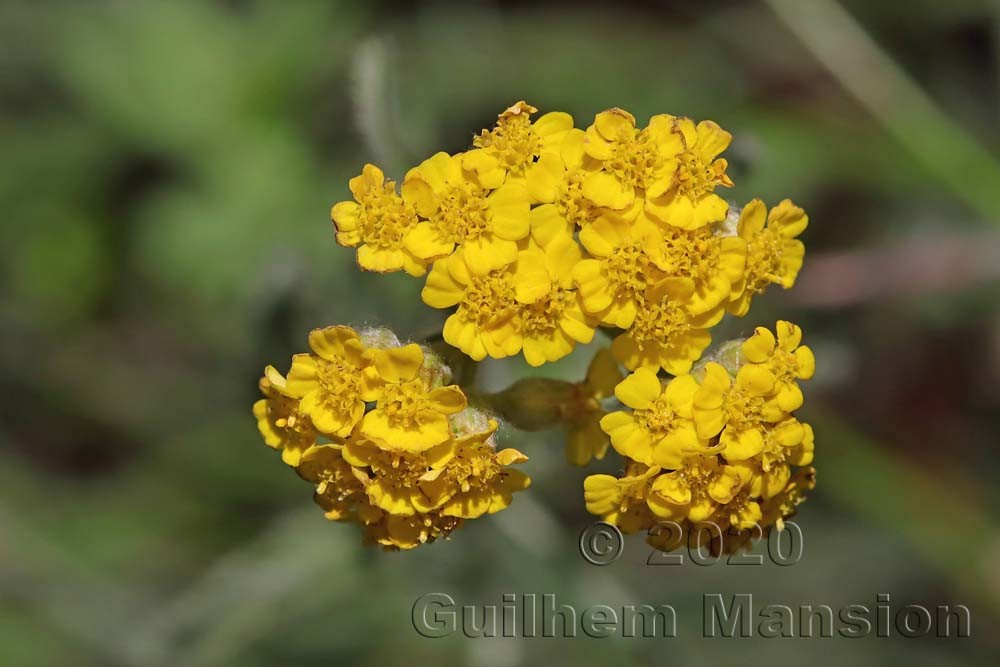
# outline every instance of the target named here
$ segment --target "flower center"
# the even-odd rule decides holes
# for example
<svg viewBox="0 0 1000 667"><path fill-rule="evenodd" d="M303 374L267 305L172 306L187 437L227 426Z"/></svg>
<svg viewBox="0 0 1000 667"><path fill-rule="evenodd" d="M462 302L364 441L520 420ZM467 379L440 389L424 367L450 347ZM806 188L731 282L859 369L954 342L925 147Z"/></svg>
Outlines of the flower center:
<svg viewBox="0 0 1000 667"><path fill-rule="evenodd" d="M446 470L448 477L458 484L463 492L467 492L474 487L481 488L489 486L493 479L502 473L502 469L494 457L492 448L487 445L480 444L470 448L460 449L450 461Z"/></svg>
<svg viewBox="0 0 1000 667"><path fill-rule="evenodd" d="M725 183L726 162L722 160L707 162L696 152L692 150L687 150L678 155L678 166L675 178L679 194L683 195L694 201L700 200L704 196L713 192L716 185Z"/></svg>
<svg viewBox="0 0 1000 667"><path fill-rule="evenodd" d="M582 228L597 218L599 214L598 208L591 203L583 194L582 183L587 173L582 170L576 170L568 176L559 193L556 200L556 206L561 215L571 224Z"/></svg>
<svg viewBox="0 0 1000 667"><path fill-rule="evenodd" d="M336 411L346 414L350 413L357 400L361 391L359 370L343 360L332 361L320 358L317 362L317 379L323 396L327 405Z"/></svg>
<svg viewBox="0 0 1000 667"><path fill-rule="evenodd" d="M672 228L665 235L665 255L670 275L690 278L697 282L709 282L717 272L721 254L721 239L717 237L705 226L696 230L688 231Z"/></svg>
<svg viewBox="0 0 1000 667"><path fill-rule="evenodd" d="M643 299L638 309L635 321L629 331L629 335L641 351L649 344L655 348L671 348L670 338L676 334L690 329L688 315L681 306L667 300L655 304L647 302Z"/></svg>
<svg viewBox="0 0 1000 667"><path fill-rule="evenodd" d="M643 249L641 242L637 241L616 251L614 255L605 260L605 270L612 291L616 298L623 299L636 298L643 293L647 286L652 282L651 278L655 268L652 262Z"/></svg>
<svg viewBox="0 0 1000 667"><path fill-rule="evenodd" d="M666 396L661 394L649 408L634 411L634 418L645 426L652 436L658 439L667 435L679 426L683 420L680 416L675 413Z"/></svg>
<svg viewBox="0 0 1000 667"><path fill-rule="evenodd" d="M423 407L426 390L421 379L415 379L410 381L398 384L387 384L383 390L383 394L378 403L378 408L385 413L390 423L409 427L416 423L417 412Z"/></svg>
<svg viewBox="0 0 1000 667"><path fill-rule="evenodd" d="M543 333L550 332L557 328L563 313L573 296L573 291L558 288L554 288L544 297L533 303L520 305L519 312L522 330L528 333Z"/></svg>
<svg viewBox="0 0 1000 667"><path fill-rule="evenodd" d="M782 252L781 238L772 230L766 228L754 236L747 248L747 275L746 288L756 293L763 292L769 283L780 281L778 274Z"/></svg>
<svg viewBox="0 0 1000 667"><path fill-rule="evenodd" d="M431 222L447 242L459 243L466 240L475 239L490 231L486 190L472 182L464 180L462 183L451 186L441 198L439 208L431 217Z"/></svg>
<svg viewBox="0 0 1000 667"><path fill-rule="evenodd" d="M761 410L764 404L764 399L757 395L745 391L741 388L734 385L727 394L725 403L728 417L727 424L732 425L741 430L764 422Z"/></svg>
<svg viewBox="0 0 1000 667"><path fill-rule="evenodd" d="M387 181L378 189L373 189L364 197L359 215L359 225L362 241L366 244L384 248L398 248L405 234L416 225L418 221L414 208L395 193L395 182Z"/></svg>
<svg viewBox="0 0 1000 667"><path fill-rule="evenodd" d="M509 173L520 176L540 153L542 148L541 138L533 131L530 119L527 114L517 114L501 118L493 130L483 132L474 138L473 143L474 147L487 149Z"/></svg>
<svg viewBox="0 0 1000 667"><path fill-rule="evenodd" d="M496 316L514 305L514 290L507 276L503 270L498 270L479 276L473 275L471 281L466 287L465 293L460 308L464 315L481 327L488 325Z"/></svg>
<svg viewBox="0 0 1000 667"><path fill-rule="evenodd" d="M636 187L644 189L648 178L662 164L662 157L653 141L646 132L636 130L632 128L623 128L614 142L612 157L605 161L604 165L607 170L614 174L619 181L627 187Z"/></svg>

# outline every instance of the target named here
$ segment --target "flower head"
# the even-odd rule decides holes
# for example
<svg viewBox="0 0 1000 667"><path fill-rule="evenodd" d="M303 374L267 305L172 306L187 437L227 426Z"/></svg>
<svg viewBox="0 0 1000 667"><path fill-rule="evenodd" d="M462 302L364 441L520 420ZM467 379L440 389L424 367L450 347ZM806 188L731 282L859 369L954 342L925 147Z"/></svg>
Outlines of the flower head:
<svg viewBox="0 0 1000 667"><path fill-rule="evenodd" d="M285 387L288 396L299 399L299 410L309 416L314 426L323 433L343 437L348 435L364 414L366 400L372 400L379 396L370 372L372 362L354 330L344 325L312 330L309 335L309 344L314 353L294 355Z"/></svg>
<svg viewBox="0 0 1000 667"><path fill-rule="evenodd" d="M442 152L434 155L406 174L402 188L405 197L412 201L418 213L424 218L406 239L406 248L422 260L431 260L449 255L458 247L462 248L470 270L477 274L484 274L512 263L517 258L517 242L527 237L530 231L529 212L530 205L525 184L520 181L504 182L504 173L500 170L478 172L463 165L463 155L451 156Z"/></svg>
<svg viewBox="0 0 1000 667"><path fill-rule="evenodd" d="M741 468L721 462L715 454L687 456L676 470L663 472L654 479L646 496L647 504L658 517L669 519L689 519L694 522L709 521L720 507L731 502L749 478L749 474Z"/></svg>
<svg viewBox="0 0 1000 667"><path fill-rule="evenodd" d="M316 443L319 433L308 416L299 409L299 400L287 394L286 379L272 366L267 366L258 386L265 398L259 400L253 404L253 413L257 420L258 429L267 445L281 451L283 462L296 467L303 452Z"/></svg>
<svg viewBox="0 0 1000 667"><path fill-rule="evenodd" d="M617 525L626 533L632 533L646 529L654 522L655 518L648 508L645 498L650 479L660 472L659 467L632 462L626 471L625 476L619 479L606 474L590 475L584 481L584 496L587 510L608 522Z"/></svg>
<svg viewBox="0 0 1000 667"><path fill-rule="evenodd" d="M802 333L800 327L784 320L776 322L777 337L765 327L757 327L753 336L743 343L741 350L747 363L766 370L774 377L778 404L781 409L788 412L798 409L803 404L803 396L796 380L809 380L815 372L815 358L810 348L801 344Z"/></svg>
<svg viewBox="0 0 1000 667"><path fill-rule="evenodd" d="M679 375L686 374L712 340L708 329L719 321L723 314L721 308L698 316L692 313L689 304L692 294L692 283L682 278L665 278L648 287L636 301L636 316L630 328L616 337L611 348L614 355L626 368L635 369L642 367L657 369L661 368L672 374Z"/></svg>
<svg viewBox="0 0 1000 667"><path fill-rule="evenodd" d="M586 131L585 152L594 162L595 167L583 183L583 192L595 205L616 210L628 209L643 198L655 198L667 192L673 182L678 163L676 158L683 148L683 137L672 131L672 119L666 115L653 116L646 128L637 128L633 115L623 109L615 108L597 114L593 123Z"/></svg>
<svg viewBox="0 0 1000 667"><path fill-rule="evenodd" d="M565 112L549 112L532 122L530 116L539 110L523 101L519 101L498 115L496 126L490 130L483 130L473 141L474 149L465 155L464 162L465 166L480 173L500 170L509 178L524 178L526 172L542 154L558 150L559 144L573 125L573 118Z"/></svg>
<svg viewBox="0 0 1000 667"><path fill-rule="evenodd" d="M443 328L443 339L477 361L487 357L502 358L519 352L524 341L517 333L514 321L518 308L513 272L507 267L480 274L473 272L467 263L463 249L448 257L437 260L429 273L421 295L424 302L433 308L458 308L447 319Z"/></svg>
<svg viewBox="0 0 1000 667"><path fill-rule="evenodd" d="M391 451L420 452L445 442L452 436L448 416L463 410L468 405L464 393L455 385L430 388L419 372L424 364L424 354L419 345L410 344L402 347L374 351L373 358L378 377L379 395L374 409L365 414L358 428L358 435L378 443L381 448Z"/></svg>
<svg viewBox="0 0 1000 667"><path fill-rule="evenodd" d="M747 242L747 258L743 286L738 295L728 305L729 311L738 316L745 315L749 308L752 297L762 292L771 284L778 284L787 289L793 285L802 265L805 249L803 243L797 238L808 226L808 216L788 199L784 200L768 212L760 199L754 199L743 208L739 218L737 234Z"/></svg>
<svg viewBox="0 0 1000 667"><path fill-rule="evenodd" d="M426 262L412 254L406 247L407 240L418 224L418 218L412 203L397 193L394 182L385 179L383 172L374 165L366 164L360 175L350 179L349 186L355 200L340 202L331 207L331 216L336 228L337 243L349 247L357 247L357 263L364 269L383 273L404 270L410 275L421 276L426 272Z"/></svg>
<svg viewBox="0 0 1000 667"><path fill-rule="evenodd" d="M594 335L595 323L594 318L585 313L573 282L573 270L582 257L579 247L569 235L560 235L543 248L532 246L520 252L512 278L515 292L515 312L514 327L520 338L525 359L532 367L560 359L570 353L577 343L589 343Z"/></svg>
<svg viewBox="0 0 1000 667"><path fill-rule="evenodd" d="M620 454L643 464L674 468L689 454L708 451L707 441L699 437L692 416L692 402L699 385L690 375L678 376L663 386L655 373L647 368L639 368L616 386L615 394L621 402L633 410L612 412L601 419L601 427L610 437L613 446Z"/></svg>
<svg viewBox="0 0 1000 667"><path fill-rule="evenodd" d="M676 157L676 176L667 192L651 194L646 204L646 212L665 223L687 230L700 228L709 223L723 220L728 210L728 203L713 191L716 186L732 187L733 183L726 173L727 161L717 157L729 146L732 136L712 121L703 121L697 124L689 118L673 118L672 123L673 132L682 138L683 148Z"/></svg>

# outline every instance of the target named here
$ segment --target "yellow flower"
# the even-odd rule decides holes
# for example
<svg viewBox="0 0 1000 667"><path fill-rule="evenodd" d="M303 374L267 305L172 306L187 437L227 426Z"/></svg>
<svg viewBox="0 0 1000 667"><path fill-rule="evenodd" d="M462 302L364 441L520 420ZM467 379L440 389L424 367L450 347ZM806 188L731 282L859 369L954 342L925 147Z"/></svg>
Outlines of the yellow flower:
<svg viewBox="0 0 1000 667"><path fill-rule="evenodd" d="M703 121L697 124L687 118L673 118L673 131L683 138L683 149L677 156L676 175L669 190L650 194L645 208L646 212L663 222L684 229L697 229L709 223L724 220L728 210L728 203L713 191L717 185L731 187L733 183L726 174L727 160L717 158L730 144L732 136L712 121Z"/></svg>
<svg viewBox="0 0 1000 667"><path fill-rule="evenodd" d="M774 376L776 382L775 387L779 407L786 412L797 410L803 404L803 396L796 380L809 380L815 372L815 358L810 348L800 344L802 336L801 328L789 322L781 320L776 324L777 338L765 327L756 327L754 335L744 342L741 349L743 355L747 362L766 370Z"/></svg>
<svg viewBox="0 0 1000 667"><path fill-rule="evenodd" d="M324 444L311 447L303 453L296 469L300 477L316 486L315 501L323 508L327 519L339 521L355 519L358 503L367 504L367 498L363 481L365 477L349 464L341 454L343 446L334 444Z"/></svg>
<svg viewBox="0 0 1000 667"><path fill-rule="evenodd" d="M623 532L628 534L649 528L655 520L645 501L649 480L660 472L659 466L648 467L640 463L629 463L626 474L621 480L606 474L590 475L584 481L584 496L587 510L607 522L619 526Z"/></svg>
<svg viewBox="0 0 1000 667"><path fill-rule="evenodd" d="M676 470L662 473L654 479L646 496L646 501L653 513L662 518L674 520L689 519L694 522L708 521L720 506L730 502L749 479L749 475L738 467L721 463L716 455L694 455L684 459L681 466Z"/></svg>
<svg viewBox="0 0 1000 667"><path fill-rule="evenodd" d="M476 518L487 513L492 514L507 508L512 501L513 493L526 489L530 484L530 478L521 471L507 467L526 461L527 457L517 450L510 448L496 452L490 440L497 427L496 421L491 421L487 432L468 436L457 440L455 456L441 471L426 474L419 485L422 511L437 509L442 515L468 519Z"/></svg>
<svg viewBox="0 0 1000 667"><path fill-rule="evenodd" d="M426 271L426 263L413 255L404 245L419 221L412 203L397 194L394 181L386 181L383 172L375 165L365 164L361 175L350 179L349 186L356 200L336 203L331 210L331 217L335 224L337 243L347 247L357 247L357 262L364 269L379 272L393 272L401 269L414 276L422 276Z"/></svg>
<svg viewBox="0 0 1000 667"><path fill-rule="evenodd" d="M769 425L782 420L787 416L769 397L774 387L774 377L767 371L752 365L745 365L739 368L734 382L727 370L715 361L705 365L704 376L693 398L693 416L699 437L708 439L718 435L723 455L728 461L741 461L756 456L764 450L765 433Z"/></svg>
<svg viewBox="0 0 1000 667"><path fill-rule="evenodd" d="M450 256L436 261L428 275L421 295L424 303L434 308L450 308L458 305L457 310L447 318L443 330L443 339L476 361L480 361L488 355L494 358L501 358L518 353L524 341L515 328L515 318L517 307L513 274L509 269L499 269L483 274L477 274L471 271L466 261L464 253L461 249Z"/></svg>
<svg viewBox="0 0 1000 667"><path fill-rule="evenodd" d="M445 442L452 436L448 416L462 411L467 405L466 397L458 386L452 385L430 389L420 374L424 361L424 353L416 343L401 347L374 351L373 356L379 380L379 394L375 408L363 416L358 431L360 435L376 443L383 449L404 452L420 452Z"/></svg>
<svg viewBox="0 0 1000 667"><path fill-rule="evenodd" d="M491 131L484 130L474 140L475 149L466 154L463 160L465 168L480 172L481 176L495 168L503 171L508 178L523 178L535 159L544 153L557 150L560 142L573 127L573 118L565 112L549 112L532 123L530 116L539 110L520 100L500 114L496 125Z"/></svg>
<svg viewBox="0 0 1000 667"><path fill-rule="evenodd" d="M676 376L663 388L655 372L645 368L639 368L616 386L615 394L621 402L634 410L611 412L600 420L601 427L610 437L613 446L619 453L640 463L676 469L688 454L708 451L707 442L698 436L692 416L692 400L699 386L691 375Z"/></svg>
<svg viewBox="0 0 1000 667"><path fill-rule="evenodd" d="M597 206L620 210L631 208L637 199L659 197L671 187L678 164L676 157L683 149L683 137L673 131L672 118L665 115L653 116L645 129L637 129L634 117L625 110L614 108L597 114L594 123L586 131L585 152L600 167L588 175L583 183L583 193Z"/></svg>
<svg viewBox="0 0 1000 667"><path fill-rule="evenodd" d="M660 229L664 239L661 263L666 275L686 278L692 282L693 290L685 305L692 314L700 315L713 310L738 296L741 289L746 259L746 242L737 236L718 236L709 225L692 230L685 230L665 224Z"/></svg>
<svg viewBox="0 0 1000 667"><path fill-rule="evenodd" d="M343 437L348 435L364 414L366 401L378 397L370 375L371 361L355 331L345 325L312 330L309 335L309 345L315 354L298 354L293 357L292 366L289 372L285 391L289 396L300 399L299 410L309 416L314 426L323 433Z"/></svg>
<svg viewBox="0 0 1000 667"><path fill-rule="evenodd" d="M406 248L422 260L430 260L448 255L459 245L463 250L469 267L475 274L485 274L508 265L516 259L517 242L527 237L530 231L529 210L530 205L525 183L517 181L503 183L503 171L495 170L482 177L463 167L463 155L451 156L442 152L434 155L406 174L402 188L405 198L414 202L417 212L427 220L420 222L406 238Z"/></svg>
<svg viewBox="0 0 1000 667"><path fill-rule="evenodd" d="M584 310L598 318L602 324L628 329L636 318L639 299L662 272L656 264L663 262L662 251L664 244L662 235L653 225L641 222L631 225L602 218L584 228L580 234L580 241L592 257L578 262L574 269L573 277L581 297Z"/></svg>
<svg viewBox="0 0 1000 667"><path fill-rule="evenodd" d="M600 423L606 413L600 404L603 399L612 395L615 387L623 378L618 366L608 348L600 348L589 364L585 380L577 385L569 402L566 433L566 458L572 465L585 466L594 458L599 460L603 459L610 443L608 436L602 429Z"/></svg>
<svg viewBox="0 0 1000 667"><path fill-rule="evenodd" d="M788 199L784 200L768 212L762 201L754 199L742 209L738 224L738 235L747 242L747 257L744 284L739 297L730 302L728 310L739 317L745 315L749 309L752 296L763 292L769 284L778 284L787 289L793 285L803 262L805 247L797 238L808 226L808 216Z"/></svg>
<svg viewBox="0 0 1000 667"><path fill-rule="evenodd" d="M596 324L592 317L584 313L579 297L573 285L573 270L582 257L579 245L568 234L557 237L543 249L533 245L519 253L513 276L516 301L514 327L522 342L522 348L525 359L532 367L560 359L570 353L577 343L589 343L593 337Z"/></svg>
<svg viewBox="0 0 1000 667"><path fill-rule="evenodd" d="M616 337L612 343L611 349L616 358L627 368L631 370L642 367L661 368L674 375L682 375L690 371L693 363L711 342L711 336L708 329L718 323L724 313L721 308L699 315L693 315L688 305L692 299L693 285L689 279L672 277L663 279L645 289L634 303L636 315L629 329Z"/></svg>
<svg viewBox="0 0 1000 667"><path fill-rule="evenodd" d="M530 215L532 236L540 245L545 245L556 235L573 232L577 227L582 228L609 212L590 201L583 192L583 183L592 172L585 169L584 164L587 158L584 152L585 133L577 128L567 132L559 146L559 150L543 153L537 162L527 169L527 183L529 195L533 203L541 204L532 208Z"/></svg>
<svg viewBox="0 0 1000 667"><path fill-rule="evenodd" d="M259 382L259 387L264 397L253 404L253 413L257 420L258 429L268 446L281 451L282 460L289 465L296 466L303 452L316 443L319 434L308 417L299 410L299 400L288 395L285 378L272 366L267 366L264 375Z"/></svg>

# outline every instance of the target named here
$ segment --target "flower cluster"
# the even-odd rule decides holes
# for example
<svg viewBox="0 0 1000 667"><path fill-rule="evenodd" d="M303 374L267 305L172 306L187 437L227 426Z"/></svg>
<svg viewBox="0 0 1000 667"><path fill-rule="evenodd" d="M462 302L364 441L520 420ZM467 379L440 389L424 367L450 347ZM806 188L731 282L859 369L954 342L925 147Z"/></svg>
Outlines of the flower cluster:
<svg viewBox="0 0 1000 667"><path fill-rule="evenodd" d="M813 460L814 440L811 425L798 421L793 413L804 401L797 381L810 379L816 367L811 349L801 344L801 329L790 322L778 321L775 334L762 326L748 339L723 351L717 360L706 361L691 374L681 374L664 383L648 368L639 368L614 388L616 396L627 409L610 413L601 419L601 428L609 434L613 447L627 460L624 476L592 475L584 481L587 510L621 527L624 532L648 531L661 520L673 521L686 528L708 521L734 533L780 525L814 482ZM794 476L792 466L803 466Z"/></svg>
<svg viewBox="0 0 1000 667"><path fill-rule="evenodd" d="M813 430L793 416L804 400L797 382L811 377L815 364L798 327L786 322L710 350L712 329L727 315L746 316L753 298L775 284L790 289L803 263L807 215L788 199L769 209L760 199L735 207L719 194L733 185L724 155L733 137L716 123L660 113L641 127L630 113L617 107L601 112L583 129L564 111L544 114L522 100L500 113L495 126L474 136L470 149L456 154L438 152L408 171L398 184L369 163L348 183L354 199L337 203L330 210L339 245L354 248L361 269L383 273L402 271L423 280L422 302L445 312L438 337L458 377L468 379L479 360L520 356L533 367L559 360L601 332L611 340L594 357L582 382L530 376L493 395L451 384L451 372L429 347L402 344L387 330L359 334L345 326L312 331L309 354L295 355L287 378L269 366L259 384L265 397L253 407L263 439L316 488L316 500L330 519L357 521L370 539L392 548L409 548L447 535L464 520L504 509L529 478L509 466L527 459L515 449L495 450L496 414L509 427L525 430L563 427L568 462L583 467L612 448L625 459L622 476L592 475L584 483L587 509L631 533L670 520L688 529L708 520L745 536L755 526L780 528L813 484ZM664 550L676 546L651 533L650 541ZM490 410L469 407L467 395Z"/></svg>
<svg viewBox="0 0 1000 667"><path fill-rule="evenodd" d="M745 315L752 297L773 283L791 287L802 263L804 247L796 238L808 224L804 211L786 200L769 212L758 199L734 213L715 188L732 186L722 154L732 136L713 122L657 114L641 129L629 112L615 108L598 114L586 130L575 128L571 115L555 111L531 120L537 109L520 101L501 113L495 127L475 137L471 150L454 155L439 152L408 172L399 189L371 164L350 183L355 201L337 203L331 211L340 244L357 248L357 261L363 269L383 272L403 270L415 276L427 275L422 297L431 308L454 309L443 326L443 339L475 360L523 354L527 363L536 366L567 356L578 343L589 343L597 326L619 329L610 349L625 368L658 367L673 375L686 373L711 342L710 330L726 312Z"/></svg>
<svg viewBox="0 0 1000 667"><path fill-rule="evenodd" d="M295 355L286 378L269 365L259 383L264 396L253 409L266 444L281 451L283 460L315 487L315 500L330 520L359 522L368 538L390 548L409 549L448 535L465 520L504 510L510 503L514 492L528 488L529 478L510 466L528 459L515 449L495 450L497 422L485 412L468 406L466 395L458 386L448 384L450 371L434 354L416 344L401 345L392 334L381 329L358 333L347 326L313 330L309 336L310 353Z"/></svg>

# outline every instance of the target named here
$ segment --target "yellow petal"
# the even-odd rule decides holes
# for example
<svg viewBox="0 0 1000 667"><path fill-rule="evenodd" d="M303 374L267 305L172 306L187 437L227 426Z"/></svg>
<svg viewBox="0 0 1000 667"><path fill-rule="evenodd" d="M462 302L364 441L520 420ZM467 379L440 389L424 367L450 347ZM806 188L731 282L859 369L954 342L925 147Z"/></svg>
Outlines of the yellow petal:
<svg viewBox="0 0 1000 667"><path fill-rule="evenodd" d="M455 281L448 268L449 259L442 259L435 262L426 279L426 283L421 293L421 297L424 303L433 308L449 308L461 302L464 297L465 287Z"/></svg>
<svg viewBox="0 0 1000 667"><path fill-rule="evenodd" d="M615 209L623 209L629 206L635 199L634 189L620 181L611 174L606 172L593 172L586 177L583 183L583 195L597 206Z"/></svg>
<svg viewBox="0 0 1000 667"><path fill-rule="evenodd" d="M587 369L586 383L596 397L601 398L612 395L615 386L624 378L616 361L608 348L601 348L596 352Z"/></svg>
<svg viewBox="0 0 1000 667"><path fill-rule="evenodd" d="M764 363L770 358L774 351L776 342L773 334L766 327L757 327L754 335L747 339L740 348L745 358L752 363Z"/></svg>
<svg viewBox="0 0 1000 667"><path fill-rule="evenodd" d="M523 183L515 182L503 185L488 197L488 205L493 233L501 238L512 241L518 241L528 236L530 229L529 209L530 205L526 187Z"/></svg>
<svg viewBox="0 0 1000 667"><path fill-rule="evenodd" d="M737 228L739 236L749 241L757 234L763 230L767 217L767 212L764 203L759 199L754 199L742 209Z"/></svg>
<svg viewBox="0 0 1000 667"><path fill-rule="evenodd" d="M412 343L402 347L379 350L375 351L375 365L380 377L387 382L398 383L415 379L424 361L424 355L419 345Z"/></svg>
<svg viewBox="0 0 1000 667"><path fill-rule="evenodd" d="M647 409L658 398L661 392L661 383L655 372L647 368L639 368L615 387L615 395L624 404L634 409Z"/></svg>
<svg viewBox="0 0 1000 667"><path fill-rule="evenodd" d="M461 389L456 385L451 385L440 387L433 390L429 393L427 398L429 406L441 413L446 414L454 414L464 410L467 406L467 398Z"/></svg>

